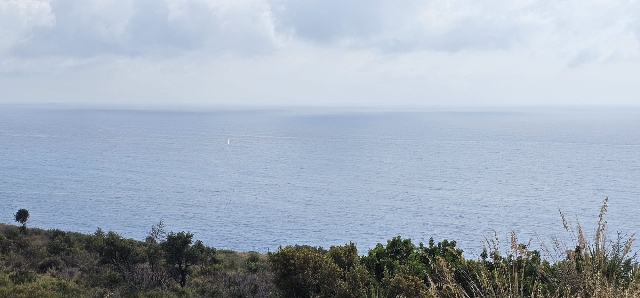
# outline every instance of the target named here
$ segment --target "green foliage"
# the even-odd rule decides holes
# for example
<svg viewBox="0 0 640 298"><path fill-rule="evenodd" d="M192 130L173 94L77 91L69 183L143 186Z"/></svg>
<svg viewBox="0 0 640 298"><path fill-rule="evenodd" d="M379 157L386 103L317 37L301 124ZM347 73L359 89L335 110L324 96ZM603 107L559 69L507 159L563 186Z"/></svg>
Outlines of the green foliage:
<svg viewBox="0 0 640 298"><path fill-rule="evenodd" d="M47 251L50 255L72 255L77 253L80 248L76 246L78 240L74 238L71 233L68 233L57 229L50 231L50 242L46 245Z"/></svg>
<svg viewBox="0 0 640 298"><path fill-rule="evenodd" d="M379 283L385 278L392 278L396 273L401 272L416 276L420 278L424 278L426 273L426 267L421 261L421 256L420 252L410 239L402 239L399 235L387 241L387 246L378 243L374 249L369 250L368 255L362 258L363 263L367 269L375 278Z"/></svg>
<svg viewBox="0 0 640 298"><path fill-rule="evenodd" d="M359 258L355 244L350 243L344 246L333 246L328 250L328 255L333 261L342 271L346 272L353 269L358 263Z"/></svg>
<svg viewBox="0 0 640 298"><path fill-rule="evenodd" d="M4 277L0 273L0 297L14 297L18 298L25 297L46 297L50 298L65 297L85 297L92 296L88 291L84 290L74 283L46 276L31 281L18 284L4 282Z"/></svg>
<svg viewBox="0 0 640 298"><path fill-rule="evenodd" d="M427 265L439 258L445 261L446 263L451 264L455 267L459 266L464 262L463 254L463 250L456 247L456 241L452 241L444 240L436 244L431 237L429 241L427 248L421 242L419 249L421 256L421 261Z"/></svg>
<svg viewBox="0 0 640 298"><path fill-rule="evenodd" d="M361 297L366 296L370 283L370 278L366 269L360 262L360 260L357 249L354 243L349 243L343 246L332 246L329 250L327 254L332 261L339 267L339 280L337 281L338 285L336 288L336 297Z"/></svg>
<svg viewBox="0 0 640 298"><path fill-rule="evenodd" d="M129 239L125 239L113 231L109 231L103 239L104 244L100 256L100 263L109 265L117 271L123 280L127 281L131 281L133 277L136 265L145 261L145 257L138 244L135 240Z"/></svg>
<svg viewBox="0 0 640 298"><path fill-rule="evenodd" d="M29 213L27 209L19 209L15 215L14 217L15 221L20 223L20 224L24 226L26 223L29 217Z"/></svg>
<svg viewBox="0 0 640 298"><path fill-rule="evenodd" d="M162 241L166 236L165 225L164 223L161 219L159 222L153 225L152 226L150 231L145 239L145 242L152 243L158 243Z"/></svg>
<svg viewBox="0 0 640 298"><path fill-rule="evenodd" d="M226 250L220 260L215 248L204 246L200 241L188 246L188 252L197 252L201 259L189 268L189 279L192 286L186 285L183 289L179 284L169 283L170 278L169 271L171 265L167 262L163 244L167 240L161 239L161 243L126 239L113 232L106 233L98 228L95 233L88 235L57 230L44 230L32 228L28 234L21 234L16 226L0 224L0 297L212 297L268 297L276 292L265 256L257 253L245 254ZM176 239L182 239L188 235L178 233ZM193 259L187 255L187 265ZM32 276L38 277L33 281Z"/></svg>
<svg viewBox="0 0 640 298"><path fill-rule="evenodd" d="M410 297L420 297L426 295L427 291L433 295L447 297L456 297L473 291L473 285L469 277L468 266L462 255L463 250L456 248L456 241L444 240L436 244L432 238L426 247L421 243L417 246L412 243L410 239L403 239L398 236L387 241L387 245L378 244L374 249L370 250L367 256L362 257L362 261L376 282L375 287L379 293L387 297L394 297L398 295Z"/></svg>
<svg viewBox="0 0 640 298"><path fill-rule="evenodd" d="M9 274L9 278L14 284L18 285L35 282L37 278L37 274L34 272L30 270L20 270Z"/></svg>
<svg viewBox="0 0 640 298"><path fill-rule="evenodd" d="M163 222L154 225L145 241L126 239L114 232L105 233L100 229L89 235L79 233L31 228L28 233L21 233L18 226L0 224L0 297L346 297L604 297L640 297L640 266L631 251L632 237L618 236L610 240L605 232L604 214L608 205L605 199L593 240L588 240L578 223L574 233L562 214L563 226L574 236L575 244L562 246L554 239L555 253L541 244L543 253L519 242L513 232L508 250L503 254L498 239L488 240L486 248L477 260L466 260L454 241L443 240L437 243L431 238L426 246L398 236L368 251L365 256L360 256L355 244L351 243L327 249L305 245L285 246L266 256L257 252L240 253L228 250L217 250L193 239L193 234L184 232L164 234ZM177 283L167 282L173 277Z"/></svg>
<svg viewBox="0 0 640 298"><path fill-rule="evenodd" d="M171 232L167 236L166 240L161 245L167 265L168 265L170 274L177 280L181 287L185 287L186 283L186 278L189 272L189 267L202 261L204 255L206 250L202 242L198 240L191 246L193 234L183 232L175 233Z"/></svg>
<svg viewBox="0 0 640 298"><path fill-rule="evenodd" d="M507 255L503 256L499 251L497 245L493 244L490 253L485 249L481 255L481 260L472 266L475 270L471 271L474 281L480 286L478 291L484 295L528 297L538 295L551 295L550 288L553 274L549 263L541 259L540 251L534 250L530 250L528 245L518 243L514 233L512 233L510 251Z"/></svg>
<svg viewBox="0 0 640 298"><path fill-rule="evenodd" d="M26 221L27 223L29 217L29 213L27 209L19 209L14 216L15 221L20 223L21 224L21 228L20 231L24 233L26 232Z"/></svg>
<svg viewBox="0 0 640 298"><path fill-rule="evenodd" d="M278 251L269 255L269 262L274 273L274 282L284 297L330 297L337 287L340 273L340 268L325 254L323 249L317 249L307 246L288 246L284 247L280 247Z"/></svg>
<svg viewBox="0 0 640 298"><path fill-rule="evenodd" d="M469 263L463 258L463 250L456 247L456 241L443 240L437 243L431 237L426 248L421 242L418 249L420 253L420 262L425 265L426 274L423 278L426 284L431 285L431 291L442 296L456 296L465 293L474 293L474 281L470 274L473 270L469 267Z"/></svg>
<svg viewBox="0 0 640 298"><path fill-rule="evenodd" d="M256 273L262 270L265 270L266 268L260 261L260 254L252 251L248 253L247 259L245 263L246 269L247 271L252 273Z"/></svg>
<svg viewBox="0 0 640 298"><path fill-rule="evenodd" d="M386 278L383 282L383 293L386 293L385 297L399 297L414 298L427 297L428 290L426 284L418 277L402 273L399 273L390 278Z"/></svg>
<svg viewBox="0 0 640 298"><path fill-rule="evenodd" d="M292 246L280 247L277 252L269 254L269 263L274 274L274 283L284 297L366 297L369 287L369 277L366 268L361 265L356 247L352 242L343 246L332 246L328 251L320 247L302 246Z"/></svg>

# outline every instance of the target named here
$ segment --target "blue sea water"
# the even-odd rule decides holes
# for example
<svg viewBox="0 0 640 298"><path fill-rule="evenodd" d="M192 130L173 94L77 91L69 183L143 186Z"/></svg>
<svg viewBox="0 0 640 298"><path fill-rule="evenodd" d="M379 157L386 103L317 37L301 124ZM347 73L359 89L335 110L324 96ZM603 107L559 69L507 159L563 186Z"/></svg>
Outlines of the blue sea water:
<svg viewBox="0 0 640 298"><path fill-rule="evenodd" d="M640 231L640 110L615 108L571 109L512 109L441 111L368 111L329 109L195 110L134 110L79 108L0 106L0 222L11 222L19 207L30 210L30 226L87 232L111 229L127 237L143 239L152 225L162 219L170 231L189 231L208 245L226 249L268 251L287 244L338 245L354 241L362 252L397 235L420 241L453 239L469 254L478 254L485 238L494 238L494 231L506 244L510 231L515 231L521 242L549 240L551 236L568 237L561 224L559 209L571 220L579 219L586 233L593 231L602 200L610 196L609 231L630 234Z"/></svg>

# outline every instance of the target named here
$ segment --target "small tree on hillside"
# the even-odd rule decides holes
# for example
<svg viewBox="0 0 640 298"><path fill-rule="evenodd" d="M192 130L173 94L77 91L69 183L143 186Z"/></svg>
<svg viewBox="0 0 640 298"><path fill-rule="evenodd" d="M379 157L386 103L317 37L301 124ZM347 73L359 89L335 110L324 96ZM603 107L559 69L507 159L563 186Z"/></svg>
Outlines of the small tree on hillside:
<svg viewBox="0 0 640 298"><path fill-rule="evenodd" d="M27 209L19 209L15 215L15 221L20 223L22 225L20 229L21 231L22 232L26 232L26 221L27 223L29 217L29 213Z"/></svg>
<svg viewBox="0 0 640 298"><path fill-rule="evenodd" d="M162 250L164 251L166 263L169 267L169 272L179 283L182 288L186 285L186 277L189 272L189 267L200 262L201 262L205 248L203 244L200 240L196 241L194 245L191 246L193 234L184 232L174 233L172 232L167 235L166 241L161 243Z"/></svg>
<svg viewBox="0 0 640 298"><path fill-rule="evenodd" d="M160 285L164 284L167 276L163 266L164 258L164 252L160 244L165 239L166 235L164 222L161 220L152 226L150 231L145 239L145 252L151 273L150 280L153 283Z"/></svg>
<svg viewBox="0 0 640 298"><path fill-rule="evenodd" d="M144 254L138 246L136 241L132 239L126 239L111 230L106 235L98 237L102 237L102 250L100 260L101 264L107 264L112 266L121 276L123 280L130 281L134 279L137 265L142 263L146 260Z"/></svg>

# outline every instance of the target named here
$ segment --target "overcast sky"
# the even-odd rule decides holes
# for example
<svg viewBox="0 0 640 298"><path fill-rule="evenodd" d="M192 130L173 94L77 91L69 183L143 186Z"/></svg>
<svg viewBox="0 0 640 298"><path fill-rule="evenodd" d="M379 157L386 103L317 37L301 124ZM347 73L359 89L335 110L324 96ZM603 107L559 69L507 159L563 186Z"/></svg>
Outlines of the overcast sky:
<svg viewBox="0 0 640 298"><path fill-rule="evenodd" d="M348 0L46 0L0 0L0 103L134 104L139 105L328 105L332 106L445 105L561 105L594 104L640 105L640 1L574 0L529 1L525 0L428 0L424 1Z"/></svg>

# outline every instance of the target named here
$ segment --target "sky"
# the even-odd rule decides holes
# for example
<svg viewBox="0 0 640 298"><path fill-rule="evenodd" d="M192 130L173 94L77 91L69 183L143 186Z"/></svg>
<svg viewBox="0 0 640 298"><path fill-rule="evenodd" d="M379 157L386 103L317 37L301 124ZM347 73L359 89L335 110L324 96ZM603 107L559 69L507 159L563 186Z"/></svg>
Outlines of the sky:
<svg viewBox="0 0 640 298"><path fill-rule="evenodd" d="M640 0L621 1L611 0L427 0L423 1L343 0L0 0L0 104L17 104L272 106L465 106L640 105Z"/></svg>

